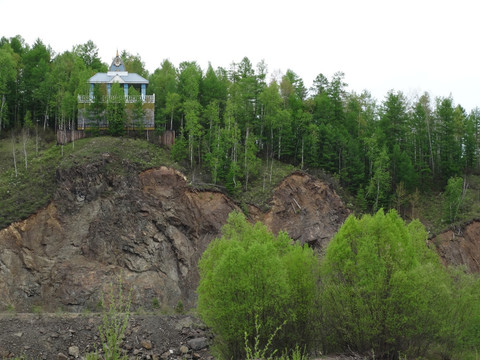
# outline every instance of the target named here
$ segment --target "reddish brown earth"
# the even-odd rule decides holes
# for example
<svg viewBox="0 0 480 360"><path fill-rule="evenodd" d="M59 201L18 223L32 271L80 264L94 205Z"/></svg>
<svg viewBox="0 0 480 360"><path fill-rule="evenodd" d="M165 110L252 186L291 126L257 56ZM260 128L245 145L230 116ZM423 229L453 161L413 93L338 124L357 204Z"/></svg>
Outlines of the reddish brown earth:
<svg viewBox="0 0 480 360"><path fill-rule="evenodd" d="M445 265L465 265L468 271L474 273L480 273L480 220L474 220L460 228L449 230L432 238L431 241L435 246L442 260Z"/></svg>

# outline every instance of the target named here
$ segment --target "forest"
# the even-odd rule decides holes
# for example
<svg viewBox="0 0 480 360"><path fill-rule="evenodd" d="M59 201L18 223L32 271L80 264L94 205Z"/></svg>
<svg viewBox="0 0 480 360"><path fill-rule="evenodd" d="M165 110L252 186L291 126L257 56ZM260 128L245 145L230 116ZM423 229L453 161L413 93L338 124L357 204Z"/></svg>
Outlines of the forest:
<svg viewBox="0 0 480 360"><path fill-rule="evenodd" d="M160 134L166 130L175 130L176 140L171 152L175 160L184 162L191 168L202 167L210 171L212 184L224 184L230 193L235 194L247 189L251 179L270 176L269 171L274 161L281 161L305 170L321 169L337 178L342 186L355 198L359 208L364 211L375 211L381 208L409 206L422 194L443 191L448 183L478 171L480 167L480 108L475 108L469 113L450 96L434 98L427 92L412 98L392 89L381 99L374 99L367 89L361 93L349 91L345 74L337 72L329 79L320 72L309 89L291 68L283 74L269 74L267 64L263 61L254 66L247 57L224 67L202 69L195 61L185 61L176 66L166 59L150 74L139 56L123 50L121 56L128 71L137 73L149 80L147 94L155 94L155 131ZM98 48L92 41L72 46L72 50L58 53L38 39L31 46L18 34L15 38L0 38L0 137L32 127L47 129L74 128L77 117L77 96L88 94L87 79L97 72L107 72L107 65L98 57Z"/></svg>
<svg viewBox="0 0 480 360"><path fill-rule="evenodd" d="M480 317L478 276L466 273L464 268L444 267L435 253L425 244L429 232L417 221L404 222L406 209L410 208L410 218L420 197L441 193L447 210L445 222L454 223L465 193L467 176L480 174L480 107L468 112L450 96L434 98L427 92L410 98L400 91L392 90L377 100L366 90L361 93L349 91L345 74L339 71L329 78L320 72L309 89L293 70L270 74L266 62L253 65L247 57L224 67L202 69L195 60L182 62L177 66L165 58L152 74L147 71L141 57L124 50L120 53L128 72L136 72L149 80L147 95L155 94L155 134L175 131L175 143L166 157L191 170L204 169L210 183L222 186L234 197L249 190L255 180L275 178L274 169L279 162L310 172L322 171L337 181L355 203L355 211L372 213L359 218L352 215L331 241L322 260L315 256L309 247L294 246L286 234L273 235L261 224L251 225L241 213L232 213L219 238L212 241L199 263L200 275L198 313L205 323L216 335L214 351L221 358L263 358L266 350L258 354L258 346L282 351L288 345L286 356L301 359L309 352L353 352L372 358L397 359L411 358L478 359ZM72 50L58 53L39 39L31 46L19 36L0 39L0 137L10 141L13 151L4 152L8 158L12 155L15 168L0 187L0 194L6 198L13 188L26 199L2 201L1 227L30 214L49 200L55 179L54 158L64 154L63 146L54 146L45 151L42 162L27 161L28 133L76 128L78 113L78 95L88 95L87 80L97 72L107 72L108 64L102 63L94 41L72 46ZM164 150L143 141L130 155L145 169L165 163ZM25 172L17 178L15 144L23 137ZM108 133L124 136L125 114L112 127ZM158 159L145 159L141 146L151 146ZM42 186L29 191L27 177ZM428 203L428 212L438 212L435 205ZM43 196L31 202L33 192ZM7 161L5 156L0 163L0 171ZM79 159L66 156L66 163ZM128 150L116 145L119 152Z"/></svg>

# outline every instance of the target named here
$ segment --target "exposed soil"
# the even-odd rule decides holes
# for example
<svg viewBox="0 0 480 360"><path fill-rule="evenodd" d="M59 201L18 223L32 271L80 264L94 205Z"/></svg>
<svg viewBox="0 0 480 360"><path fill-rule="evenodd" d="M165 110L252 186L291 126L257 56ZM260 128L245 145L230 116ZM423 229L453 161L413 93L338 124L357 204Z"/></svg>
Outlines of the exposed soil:
<svg viewBox="0 0 480 360"><path fill-rule="evenodd" d="M469 272L474 273L480 273L480 220L476 219L460 227L448 230L432 238L431 241L436 248L439 255L445 265L464 265Z"/></svg>
<svg viewBox="0 0 480 360"><path fill-rule="evenodd" d="M102 321L102 314L38 314L24 313L14 314L2 313L0 317L0 359L24 356L29 360L34 359L82 359L89 353L98 350L101 354L101 345L98 328ZM212 358L207 348L211 340L210 334L196 318L186 315L150 315L140 316L136 315L130 318L123 347L130 359L205 359Z"/></svg>
<svg viewBox="0 0 480 360"><path fill-rule="evenodd" d="M127 289L132 291L132 305L151 311L155 302L163 309L172 309L181 301L187 310L195 305L199 276L197 265L203 252L214 238L221 236L221 229L232 210L241 210L232 199L219 191L198 191L190 187L182 173L167 167L154 168L138 173L125 162L122 173L108 171L109 162L115 162L108 153L100 161L57 171L57 187L53 201L45 208L23 221L14 223L0 232L0 312L12 308L18 312L30 312L37 306L44 312L72 312L95 311L102 293L108 292L109 285L121 283ZM322 250L350 213L332 187L304 173L294 173L282 181L273 192L269 211L265 214L251 205L249 212L251 222L262 221L274 232L285 231L295 240Z"/></svg>

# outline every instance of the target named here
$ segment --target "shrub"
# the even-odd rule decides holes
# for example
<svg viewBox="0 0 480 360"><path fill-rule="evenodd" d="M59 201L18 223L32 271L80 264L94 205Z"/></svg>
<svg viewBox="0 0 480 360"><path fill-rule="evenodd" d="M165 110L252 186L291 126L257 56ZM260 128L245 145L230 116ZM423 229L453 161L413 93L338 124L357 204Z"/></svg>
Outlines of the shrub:
<svg viewBox="0 0 480 360"><path fill-rule="evenodd" d="M125 355L121 347L130 316L130 295L127 299L122 292L122 284L120 283L118 291L116 293L112 284L110 286L110 292L106 296L102 296L102 302L105 312L102 319L102 323L99 327L100 338L102 342L102 346L105 360L125 360L129 357Z"/></svg>
<svg viewBox="0 0 480 360"><path fill-rule="evenodd" d="M419 222L413 221L407 226L394 210L385 213L381 210L372 216L366 215L359 219L351 215L330 243L321 266L322 280L322 313L325 331L323 335L325 351L350 349L363 354L373 351L379 358L396 358L401 353L415 357L423 355L432 343L437 340L447 320L446 308L450 298L450 284L448 275L440 263L437 255L426 246L427 233Z"/></svg>
<svg viewBox="0 0 480 360"><path fill-rule="evenodd" d="M277 333L269 347L273 351L278 349L293 348L297 344L309 346L312 338L314 302L315 298L317 261L311 249L292 244L292 240L282 231L276 238L261 222L254 225L249 224L242 213L234 212L229 215L227 223L222 229L222 238L212 241L199 262L200 282L198 289L198 312L205 323L216 334L214 348L217 356L221 358L245 358L245 341L256 344L260 348L264 349L271 337L282 324L287 322ZM249 334L249 339L244 339L245 333ZM261 328L256 324L261 322Z"/></svg>
<svg viewBox="0 0 480 360"><path fill-rule="evenodd" d="M478 274L470 274L466 273L464 268L449 268L449 274L452 280L452 297L450 301L451 306L445 307L449 320L443 330L441 338L442 347L441 351L444 358L459 359L479 359L478 352L480 348L480 279Z"/></svg>

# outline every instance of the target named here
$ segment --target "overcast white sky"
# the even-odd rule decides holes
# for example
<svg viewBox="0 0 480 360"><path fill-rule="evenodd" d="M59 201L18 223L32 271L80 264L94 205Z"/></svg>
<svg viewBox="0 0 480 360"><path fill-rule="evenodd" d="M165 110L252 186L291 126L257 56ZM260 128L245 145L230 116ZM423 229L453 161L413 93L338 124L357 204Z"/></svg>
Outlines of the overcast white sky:
<svg viewBox="0 0 480 360"><path fill-rule="evenodd" d="M433 96L453 96L455 104L460 104L468 111L480 105L480 2L476 0L316 0L243 0L239 1L219 0L145 0L141 1L67 0L0 0L0 36L10 37L20 34L31 46L38 37L58 54L90 39L97 45L102 61L110 64L118 48L140 56L151 73L167 58L176 66L182 61L196 61L205 71L210 60L214 68L221 66L225 68L247 56L255 67L262 58L266 62L270 75L290 69L303 79L306 86L310 87L314 78L321 72L329 78L337 71L344 72L349 91L360 92L365 89L381 102L390 89L401 90L408 96L427 91Z"/></svg>

